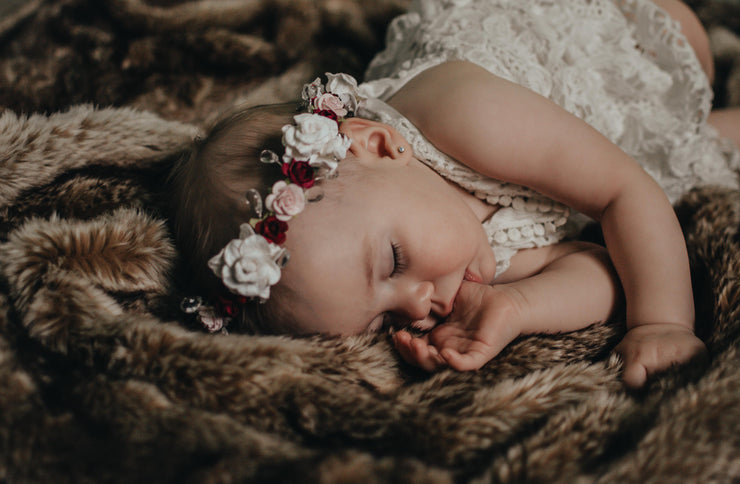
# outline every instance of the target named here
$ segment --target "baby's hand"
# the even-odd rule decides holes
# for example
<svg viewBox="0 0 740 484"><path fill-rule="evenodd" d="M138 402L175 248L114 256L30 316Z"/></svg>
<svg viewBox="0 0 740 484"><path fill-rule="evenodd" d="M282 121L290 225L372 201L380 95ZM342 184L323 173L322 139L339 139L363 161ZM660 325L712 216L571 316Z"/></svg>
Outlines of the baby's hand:
<svg viewBox="0 0 740 484"><path fill-rule="evenodd" d="M519 335L515 306L505 293L494 286L482 285L464 280L455 300L454 309L445 322L421 337L414 337L406 331L398 331L394 338L396 347L403 358L408 362L429 371L434 371L447 365L459 371L477 370L494 357L507 345Z"/></svg>
<svg viewBox="0 0 740 484"><path fill-rule="evenodd" d="M675 363L685 362L695 355L706 352L706 348L703 342L688 328L682 325L669 323L658 323L637 326L628 331L624 338L615 349L622 357L624 361L623 381L630 387L639 387L644 384L649 374L666 368Z"/></svg>

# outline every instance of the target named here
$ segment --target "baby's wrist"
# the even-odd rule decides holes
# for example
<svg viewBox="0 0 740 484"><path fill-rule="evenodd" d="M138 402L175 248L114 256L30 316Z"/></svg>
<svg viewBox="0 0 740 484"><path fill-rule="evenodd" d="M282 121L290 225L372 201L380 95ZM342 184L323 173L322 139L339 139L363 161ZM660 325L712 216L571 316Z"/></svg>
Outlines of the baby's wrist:
<svg viewBox="0 0 740 484"><path fill-rule="evenodd" d="M680 308L667 308L661 305L656 305L655 307L641 308L634 307L630 311L629 299L627 302L627 326L628 330L635 327L656 325L660 328L668 328L675 325L676 329L682 327L692 332L694 331L695 319L694 312L681 310Z"/></svg>
<svg viewBox="0 0 740 484"><path fill-rule="evenodd" d="M684 323L668 322L648 322L644 323L634 323L628 326L628 331L635 333L657 333L680 332L688 333L693 335L694 331L693 324L689 325Z"/></svg>
<svg viewBox="0 0 740 484"><path fill-rule="evenodd" d="M515 333L515 336L533 332L538 332L540 330L528 328L526 323L532 318L528 318L528 305L525 299L520 292L506 285L493 285L491 286L486 286L486 292L483 303L490 309L491 316L491 320L500 322L506 325L511 333Z"/></svg>
<svg viewBox="0 0 740 484"><path fill-rule="evenodd" d="M681 309L680 304L673 308L667 308L662 305L657 305L653 307L630 307L630 303L628 299L627 304L627 328L630 329L634 327L652 325L667 325L665 326L658 326L667 328L671 325L683 327L693 332L694 329L695 317L693 310L689 311Z"/></svg>

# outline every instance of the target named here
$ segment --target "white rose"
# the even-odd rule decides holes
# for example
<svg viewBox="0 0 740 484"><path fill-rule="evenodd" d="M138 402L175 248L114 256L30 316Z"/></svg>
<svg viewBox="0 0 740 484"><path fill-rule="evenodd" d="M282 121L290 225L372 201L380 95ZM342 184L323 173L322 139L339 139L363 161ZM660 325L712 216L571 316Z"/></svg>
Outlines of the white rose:
<svg viewBox="0 0 740 484"><path fill-rule="evenodd" d="M287 125L283 127L283 143L285 147L285 156L287 159L292 158L299 160L307 160L314 154L324 154L328 148L336 144L335 140L338 136L338 126L336 122L328 118L318 115L304 113L294 117L296 125Z"/></svg>
<svg viewBox="0 0 740 484"><path fill-rule="evenodd" d="M343 73L336 74L326 73L327 78L326 91L336 95L341 99L347 109L354 112L357 107L357 100L359 96L358 84L354 77Z"/></svg>
<svg viewBox="0 0 740 484"><path fill-rule="evenodd" d="M324 157L320 156L313 156L311 159L307 160L309 164L317 170L318 170L318 177L333 176L334 173L338 166L338 162L333 158Z"/></svg>
<svg viewBox="0 0 740 484"><path fill-rule="evenodd" d="M344 158L351 144L351 139L340 133L336 133L338 134L326 143L318 154L322 156L334 158L340 160Z"/></svg>
<svg viewBox="0 0 740 484"><path fill-rule="evenodd" d="M286 221L290 220L293 216L303 211L305 204L305 197L303 189L299 186L295 184L288 184L284 181L278 181L272 186L271 194L266 197L265 204L268 210L272 211L279 220Z"/></svg>
<svg viewBox="0 0 740 484"><path fill-rule="evenodd" d="M334 141L331 146L327 148L328 156L320 154L315 155L306 161L313 167L319 170L327 171L329 176L333 174L338 165L338 161L344 158L352 142L350 138L340 134Z"/></svg>
<svg viewBox="0 0 740 484"><path fill-rule="evenodd" d="M242 229L242 234L247 237L232 240L215 256L209 260L208 265L215 274L221 278L225 286L233 292L248 297L259 297L263 299L269 299L270 287L280 280L281 270L276 261L281 258L286 250L276 245L269 243L264 237Z"/></svg>

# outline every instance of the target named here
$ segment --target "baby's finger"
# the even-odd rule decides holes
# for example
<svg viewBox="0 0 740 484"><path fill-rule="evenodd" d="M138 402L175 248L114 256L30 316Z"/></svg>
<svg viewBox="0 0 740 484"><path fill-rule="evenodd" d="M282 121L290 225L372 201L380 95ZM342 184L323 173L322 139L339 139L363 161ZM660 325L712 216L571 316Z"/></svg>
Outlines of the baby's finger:
<svg viewBox="0 0 740 484"><path fill-rule="evenodd" d="M439 354L437 349L427 344L426 339L416 338L406 331L399 331L394 336L394 343L402 358L409 363L417 366L427 371L434 371L446 365L445 361Z"/></svg>
<svg viewBox="0 0 740 484"><path fill-rule="evenodd" d="M399 331L393 335L394 344L396 349L404 360L409 363L415 365L417 364L413 355L411 346L412 336L411 334L405 331Z"/></svg>
<svg viewBox="0 0 740 484"><path fill-rule="evenodd" d="M413 338L411 342L411 349L418 365L423 369L431 372L436 370L445 365L445 361L434 346L429 345L428 343L419 338Z"/></svg>
<svg viewBox="0 0 740 484"><path fill-rule="evenodd" d="M479 369L490 359L482 352L475 350L470 350L464 353L462 353L450 348L445 348L441 350L441 355L451 368L460 371L470 371Z"/></svg>
<svg viewBox="0 0 740 484"><path fill-rule="evenodd" d="M476 370L498 355L511 340L507 338L491 338L487 341L477 339L478 335L454 328L445 328L432 338L432 344L439 348L442 356L452 368L462 371ZM453 351L448 355L445 350Z"/></svg>
<svg viewBox="0 0 740 484"><path fill-rule="evenodd" d="M448 364L437 348L432 345L428 345L428 349L430 356L430 358L434 361L436 370L447 367Z"/></svg>

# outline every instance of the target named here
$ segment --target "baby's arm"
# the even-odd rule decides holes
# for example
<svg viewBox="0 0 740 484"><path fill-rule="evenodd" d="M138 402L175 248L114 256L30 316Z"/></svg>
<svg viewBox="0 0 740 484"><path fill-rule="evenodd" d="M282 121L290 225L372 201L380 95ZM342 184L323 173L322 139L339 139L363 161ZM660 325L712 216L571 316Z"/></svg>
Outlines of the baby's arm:
<svg viewBox="0 0 740 484"><path fill-rule="evenodd" d="M687 359L703 346L693 335L694 312L687 253L682 234L673 210L661 188L638 164L602 135L582 121L536 93L499 78L479 67L465 62L452 62L429 69L412 80L392 98L391 104L410 119L440 149L484 175L528 186L600 221L610 255L621 281L626 298L628 334L618 348L625 360L625 381L633 386L643 384L646 374ZM663 347L663 337L672 341L667 348Z"/></svg>
<svg viewBox="0 0 740 484"><path fill-rule="evenodd" d="M455 308L446 321L421 338L412 338L408 332L400 331L395 335L396 348L407 361L430 371L448 365L460 371L478 369L491 359L520 334L547 332L571 331L608 318L621 297L619 284L606 250L602 247L582 242L570 242L547 247L520 251L511 261L511 267L491 286L464 281L455 301Z"/></svg>

